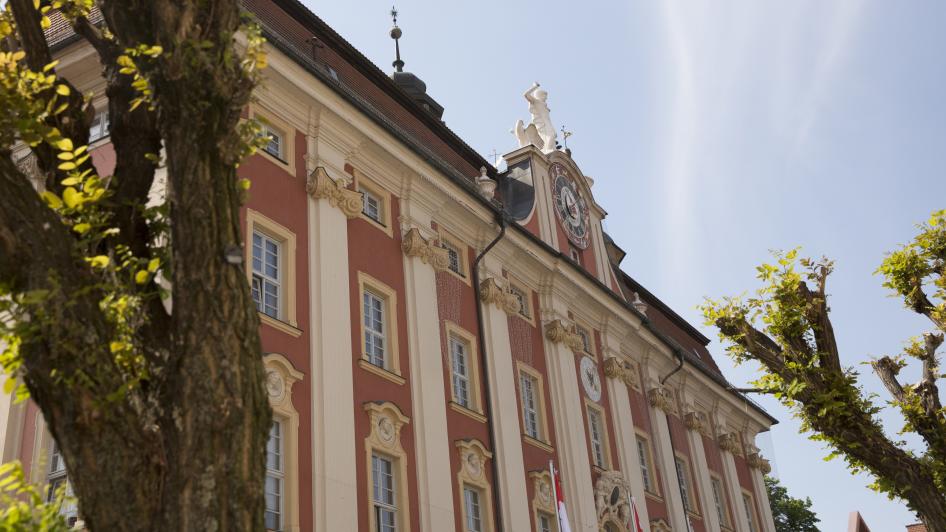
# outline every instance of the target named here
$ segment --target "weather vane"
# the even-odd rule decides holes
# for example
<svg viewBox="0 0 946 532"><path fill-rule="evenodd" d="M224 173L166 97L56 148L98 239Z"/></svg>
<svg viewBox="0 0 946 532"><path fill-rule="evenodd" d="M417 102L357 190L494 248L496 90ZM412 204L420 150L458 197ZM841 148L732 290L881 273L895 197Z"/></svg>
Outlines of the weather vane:
<svg viewBox="0 0 946 532"><path fill-rule="evenodd" d="M393 5L390 13L393 21L393 26L390 32L391 38L395 40L396 52L396 59L391 65L395 67L397 72L403 72L404 61L401 60L399 48L399 38L401 37L402 33L401 29L397 26L397 17L398 13L395 7Z"/></svg>
<svg viewBox="0 0 946 532"><path fill-rule="evenodd" d="M568 137L572 136L572 132L566 130L564 124L559 131L562 133L563 142L563 146L566 150L567 148L567 141Z"/></svg>

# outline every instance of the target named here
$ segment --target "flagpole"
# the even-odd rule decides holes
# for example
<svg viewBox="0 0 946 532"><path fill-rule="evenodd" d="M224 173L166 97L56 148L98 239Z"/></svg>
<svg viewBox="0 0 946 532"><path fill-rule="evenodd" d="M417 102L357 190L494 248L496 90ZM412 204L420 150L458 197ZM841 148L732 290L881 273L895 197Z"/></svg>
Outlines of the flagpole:
<svg viewBox="0 0 946 532"><path fill-rule="evenodd" d="M551 483L553 504L555 511L557 529L560 529L561 523L561 519L559 513L558 496L556 486L556 479L554 466L552 459L549 462L549 469L551 477Z"/></svg>

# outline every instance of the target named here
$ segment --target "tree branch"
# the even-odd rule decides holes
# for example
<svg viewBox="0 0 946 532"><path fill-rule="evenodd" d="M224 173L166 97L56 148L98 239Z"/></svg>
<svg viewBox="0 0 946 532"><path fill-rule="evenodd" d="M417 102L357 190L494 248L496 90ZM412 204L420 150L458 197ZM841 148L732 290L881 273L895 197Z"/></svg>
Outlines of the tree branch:
<svg viewBox="0 0 946 532"><path fill-rule="evenodd" d="M838 347L832 325L830 320L825 291L827 271L823 270L817 276L818 284L817 292L812 293L804 281L799 283L799 291L803 298L808 302L805 308L805 313L814 337L818 354L822 367L837 373L841 373L841 366Z"/></svg>
<svg viewBox="0 0 946 532"><path fill-rule="evenodd" d="M750 353L760 362L767 366L773 373L780 373L785 366L781 348L769 336L753 327L745 318L730 317L718 318L715 323L722 333L741 346Z"/></svg>

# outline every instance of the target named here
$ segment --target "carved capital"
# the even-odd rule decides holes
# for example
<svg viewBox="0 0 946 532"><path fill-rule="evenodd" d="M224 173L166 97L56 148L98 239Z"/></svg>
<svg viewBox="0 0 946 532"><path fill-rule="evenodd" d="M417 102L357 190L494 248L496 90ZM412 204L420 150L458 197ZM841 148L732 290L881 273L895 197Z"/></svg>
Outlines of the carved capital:
<svg viewBox="0 0 946 532"><path fill-rule="evenodd" d="M483 302L487 304L494 304L499 308L509 314L514 314L519 312L520 308L519 303L516 297L499 286L495 278L487 278L480 282L480 297Z"/></svg>
<svg viewBox="0 0 946 532"><path fill-rule="evenodd" d="M577 353L583 351L584 347L584 344L580 336L572 329L568 331L567 335L564 340L565 345L569 347L573 351Z"/></svg>
<svg viewBox="0 0 946 532"><path fill-rule="evenodd" d="M338 208L349 218L357 217L362 210L362 193L346 188L329 176L323 167L318 167L308 175L306 186L306 192L315 199L327 199L332 206Z"/></svg>
<svg viewBox="0 0 946 532"><path fill-rule="evenodd" d="M623 380L627 369L619 359L615 357L610 357L605 360L603 368L605 376L608 377Z"/></svg>
<svg viewBox="0 0 946 532"><path fill-rule="evenodd" d="M408 230L405 234L402 240L402 251L409 257L418 257L425 263L429 264L437 271L441 271L447 268L449 264L449 258L446 250L435 245L423 237L420 232L416 227Z"/></svg>
<svg viewBox="0 0 946 532"><path fill-rule="evenodd" d="M676 409L674 405L673 395L670 389L666 387L660 387L649 390L647 395L650 405L663 411L668 414L672 414L676 413Z"/></svg>
<svg viewBox="0 0 946 532"><path fill-rule="evenodd" d="M751 453L747 459L747 463L751 468L758 469L765 475L771 473L771 466L769 461L765 459L758 453Z"/></svg>
<svg viewBox="0 0 946 532"><path fill-rule="evenodd" d="M707 417L703 412L693 411L686 414L684 418L684 425L690 430L696 431L703 435L710 436L709 423Z"/></svg>
<svg viewBox="0 0 946 532"><path fill-rule="evenodd" d="M570 333L567 327L558 319L546 322L545 331L546 338L553 343L564 343Z"/></svg>
<svg viewBox="0 0 946 532"><path fill-rule="evenodd" d="M735 456L742 456L742 447L740 441L739 435L735 433L730 433L726 434L719 435L718 441L720 449L729 452Z"/></svg>

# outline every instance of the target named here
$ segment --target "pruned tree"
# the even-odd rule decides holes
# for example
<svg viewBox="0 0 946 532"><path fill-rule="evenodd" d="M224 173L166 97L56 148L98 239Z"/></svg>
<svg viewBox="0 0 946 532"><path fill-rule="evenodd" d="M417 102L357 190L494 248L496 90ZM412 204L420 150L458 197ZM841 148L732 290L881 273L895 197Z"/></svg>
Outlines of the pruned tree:
<svg viewBox="0 0 946 532"><path fill-rule="evenodd" d="M829 315L827 280L833 268L830 260L798 259L797 250L776 254L776 264L764 264L757 269L763 284L754 297L710 301L702 308L709 324L715 324L735 361L755 360L761 364L763 375L755 384L761 391L773 394L800 418L803 430L812 432L812 438L829 444L833 456L841 456L853 471L870 473L874 478L871 488L904 501L931 531L946 532L946 414L941 404L937 382L941 376L936 353L946 331L946 211L938 211L922 226L913 241L887 256L878 270L885 278L884 285L904 299L907 308L929 319L934 330L910 341L901 355L880 357L870 364L891 395L890 405L898 409L907 422L902 431L920 436L926 451L913 450L888 436L877 417L881 409L859 384L857 372L841 363L838 345ZM897 376L911 358L921 362L921 379L915 384L901 383Z"/></svg>
<svg viewBox="0 0 946 532"><path fill-rule="evenodd" d="M259 30L244 18L238 0L8 0L0 13L0 341L2 367L19 382L18 397L30 396L38 405L64 457L82 516L90 530L260 530L263 526L264 449L272 417L264 389L258 319L244 272L239 210L249 182L238 180L235 167L259 144L252 124L240 121L265 62ZM93 50L103 68L116 164L112 175L98 175L87 148L92 113L88 97L59 75L44 32L53 16L62 16ZM26 145L36 161L41 194L12 157ZM167 201L154 206L147 203L158 167L167 167Z"/></svg>

